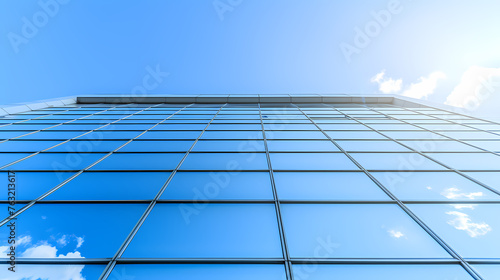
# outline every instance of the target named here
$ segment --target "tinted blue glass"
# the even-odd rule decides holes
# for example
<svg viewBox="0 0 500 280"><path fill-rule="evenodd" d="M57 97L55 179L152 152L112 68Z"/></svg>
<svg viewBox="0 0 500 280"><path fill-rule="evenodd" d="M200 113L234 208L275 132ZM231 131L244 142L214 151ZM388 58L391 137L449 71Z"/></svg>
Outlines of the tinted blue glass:
<svg viewBox="0 0 500 280"><path fill-rule="evenodd" d="M119 131L124 130L122 131L131 130L136 130L143 131L148 129L152 127L152 125L150 124L118 124L114 123L107 126L103 127L98 130L103 131Z"/></svg>
<svg viewBox="0 0 500 280"><path fill-rule="evenodd" d="M360 140L354 141L344 141L340 140L335 142L345 150L348 151L412 151L408 149L394 141L385 141L387 140L373 141L366 140L358 141Z"/></svg>
<svg viewBox="0 0 500 280"><path fill-rule="evenodd" d="M192 258L226 258L281 257L282 253L274 205L268 204L261 205L253 204L157 204L125 251L124 257L131 258L141 257Z"/></svg>
<svg viewBox="0 0 500 280"><path fill-rule="evenodd" d="M128 140L133 138L139 135L143 131L107 131L97 130L99 131L94 131L82 136L82 138L87 139L95 139L99 140L103 139L110 140Z"/></svg>
<svg viewBox="0 0 500 280"><path fill-rule="evenodd" d="M499 179L500 177L500 173L498 172L465 172L465 174L469 176L474 179L475 179L488 186L500 192L500 183Z"/></svg>
<svg viewBox="0 0 500 280"><path fill-rule="evenodd" d="M74 122L70 122L72 123L59 125L49 129L47 130L55 131L55 130L59 131L70 130L88 131L99 128L100 126L104 125L104 123L100 124L87 124L89 125L83 124L78 124Z"/></svg>
<svg viewBox="0 0 500 280"><path fill-rule="evenodd" d="M280 139L284 140L289 139L320 139L324 140L328 139L322 132L318 131L287 131L271 130L267 130L265 131L266 135L266 138L271 140L276 139Z"/></svg>
<svg viewBox="0 0 500 280"><path fill-rule="evenodd" d="M299 173L285 172L275 172L274 176L278 197L282 200L390 200L390 198L368 177L363 173L359 172L303 172Z"/></svg>
<svg viewBox="0 0 500 280"><path fill-rule="evenodd" d="M431 132L425 131L382 131L382 133L388 137L390 137L397 140L411 140L430 139L428 140L437 139L447 139L447 138Z"/></svg>
<svg viewBox="0 0 500 280"><path fill-rule="evenodd" d="M495 154L487 153L426 153L431 157L449 166L458 170L500 170L500 156Z"/></svg>
<svg viewBox="0 0 500 280"><path fill-rule="evenodd" d="M269 151L303 151L320 152L324 151L325 152L340 151L332 142L327 140L323 141L318 141L316 140L312 141L304 140L300 141L286 140L269 140L267 142Z"/></svg>
<svg viewBox="0 0 500 280"><path fill-rule="evenodd" d="M204 132L200 139L220 139L222 140L227 139L240 139L245 140L250 139L263 139L262 132L260 131L208 131Z"/></svg>
<svg viewBox="0 0 500 280"><path fill-rule="evenodd" d="M324 130L371 130L371 129L361 124L319 124L320 128Z"/></svg>
<svg viewBox="0 0 500 280"><path fill-rule="evenodd" d="M11 140L6 142L0 143L0 152L37 152L61 143L61 141L21 141Z"/></svg>
<svg viewBox="0 0 500 280"><path fill-rule="evenodd" d="M500 228L500 219L498 219L498 214L500 210L500 205L496 204L428 204L424 205L418 204L409 204L408 207L461 256L465 258L500 258L500 232L495 229Z"/></svg>
<svg viewBox="0 0 500 280"><path fill-rule="evenodd" d="M238 199L273 199L272 189L269 174L266 172L177 172L172 180L168 185L160 199L180 199L197 200Z"/></svg>
<svg viewBox="0 0 500 280"><path fill-rule="evenodd" d="M265 151L264 141L260 140L215 140L201 140L196 143L192 151L219 151L242 152L256 152L260 151L261 152Z"/></svg>
<svg viewBox="0 0 500 280"><path fill-rule="evenodd" d="M105 269L105 265L74 264L62 265L54 265L40 264L36 265L32 264L16 264L16 272L12 272L7 269L11 265L2 264L0 267L0 279L19 280L35 279L52 280L73 280L98 279L101 274Z"/></svg>
<svg viewBox="0 0 500 280"><path fill-rule="evenodd" d="M30 131L0 131L0 139L8 139L16 137L30 133Z"/></svg>
<svg viewBox="0 0 500 280"><path fill-rule="evenodd" d="M184 170L225 170L229 171L244 170L266 170L268 167L265 153L190 153L179 169Z"/></svg>
<svg viewBox="0 0 500 280"><path fill-rule="evenodd" d="M396 205L378 204L282 204L281 208L288 246L291 257L320 258L446 258L450 257L442 247L436 242L416 223Z"/></svg>
<svg viewBox="0 0 500 280"><path fill-rule="evenodd" d="M42 131L38 132L21 137L20 139L24 140L33 139L40 139L61 140L67 140L81 135L85 133L84 131Z"/></svg>
<svg viewBox="0 0 500 280"><path fill-rule="evenodd" d="M485 140L489 139L494 140L500 140L500 135L498 135L486 132L478 131L444 131L439 133L450 137L455 139L464 140Z"/></svg>
<svg viewBox="0 0 500 280"><path fill-rule="evenodd" d="M416 153L351 153L352 157L365 168L369 170L397 170L401 171L424 170L442 170L446 168Z"/></svg>
<svg viewBox="0 0 500 280"><path fill-rule="evenodd" d="M387 139L387 138L376 132L372 131L326 131L326 132L333 140L340 139Z"/></svg>
<svg viewBox="0 0 500 280"><path fill-rule="evenodd" d="M201 132L197 131L149 131L137 138L140 139L187 139L191 140L197 139Z"/></svg>
<svg viewBox="0 0 500 280"><path fill-rule="evenodd" d="M91 168L91 170L173 170L178 164L184 155L184 153L115 153L106 158Z"/></svg>
<svg viewBox="0 0 500 280"><path fill-rule="evenodd" d="M359 170L351 160L342 153L271 153L270 156L273 169L278 170Z"/></svg>
<svg viewBox="0 0 500 280"><path fill-rule="evenodd" d="M86 152L110 152L114 150L125 143L127 141L114 141L94 140L96 141L90 140L85 140L73 140L48 150L48 152L79 152L77 153Z"/></svg>
<svg viewBox="0 0 500 280"><path fill-rule="evenodd" d="M491 151L495 152L499 152L500 150L500 141L494 141L488 140L490 141L465 141L468 143L475 146ZM474 151L478 151L477 149Z"/></svg>
<svg viewBox="0 0 500 280"><path fill-rule="evenodd" d="M51 189L55 187L71 176L75 174L74 172L15 172L15 196L17 200L32 200L37 198ZM3 182L7 182L8 178L8 172L0 172L0 178L2 178ZM3 192L0 192L0 200L7 200L8 195L7 191Z"/></svg>
<svg viewBox="0 0 500 280"><path fill-rule="evenodd" d="M262 128L261 124L212 124L206 129L209 130L248 130L246 131L255 130L262 130Z"/></svg>
<svg viewBox="0 0 500 280"><path fill-rule="evenodd" d="M372 172L373 176L401 200L434 200L438 201L447 200L499 200L500 196L456 173L450 172L411 172L407 173L399 172Z"/></svg>
<svg viewBox="0 0 500 280"><path fill-rule="evenodd" d="M184 141L157 141L153 140L149 141L134 140L118 150L118 152L183 152L188 151L194 142L194 141L190 140Z"/></svg>
<svg viewBox="0 0 500 280"><path fill-rule="evenodd" d="M99 159L106 154L92 153L41 153L21 161L7 168L7 169L12 170L45 170L49 171L70 170L80 170L85 168Z"/></svg>
<svg viewBox="0 0 500 280"><path fill-rule="evenodd" d="M153 199L167 180L171 172L84 172L47 197L45 200L149 200Z"/></svg>
<svg viewBox="0 0 500 280"><path fill-rule="evenodd" d="M357 264L339 265L320 265L316 264L312 267L311 265L302 265L298 264L293 266L294 275L296 279L324 280L341 279L363 280L367 279L380 280L419 280L423 279L432 280L443 280L447 279L460 280L465 280L474 279L459 265L406 265L402 264L394 265L381 264L373 265L361 265Z"/></svg>
<svg viewBox="0 0 500 280"><path fill-rule="evenodd" d="M479 152L480 150L471 146L461 143L457 141L402 141L402 143L418 151L424 152L443 151L474 151Z"/></svg>
<svg viewBox="0 0 500 280"><path fill-rule="evenodd" d="M41 130L51 126L52 125L38 124L11 124L13 125L5 126L0 126L0 130L21 130L30 131Z"/></svg>
<svg viewBox="0 0 500 280"><path fill-rule="evenodd" d="M471 266L484 278L482 279L498 279L498 275L500 275L500 265L498 264L475 264Z"/></svg>
<svg viewBox="0 0 500 280"><path fill-rule="evenodd" d="M127 265L117 265L111 274L109 279L124 279L121 277L126 276L135 280L146 279L150 280L171 279L196 280L204 279L209 280L232 280L236 278L239 280L253 280L257 279L264 280L284 280L286 279L283 265L269 264L187 264L129 264Z"/></svg>
<svg viewBox="0 0 500 280"><path fill-rule="evenodd" d="M79 258L109 258L114 255L146 208L146 205L134 204L35 204L27 210L19 215L17 220L16 235L19 240L23 240L16 248L16 253L19 258L62 258L66 257ZM0 228L1 236L8 236L9 227L5 225ZM0 241L0 246L7 246L7 238Z"/></svg>
<svg viewBox="0 0 500 280"><path fill-rule="evenodd" d="M175 124L163 123L161 124L160 124L151 129L152 130L196 130L201 132L206 126L206 124Z"/></svg>
<svg viewBox="0 0 500 280"><path fill-rule="evenodd" d="M267 130L304 130L302 131L309 130L313 130L317 131L318 129L315 125L311 123L305 124L296 124L286 123L282 123L280 124L264 124L264 129Z"/></svg>

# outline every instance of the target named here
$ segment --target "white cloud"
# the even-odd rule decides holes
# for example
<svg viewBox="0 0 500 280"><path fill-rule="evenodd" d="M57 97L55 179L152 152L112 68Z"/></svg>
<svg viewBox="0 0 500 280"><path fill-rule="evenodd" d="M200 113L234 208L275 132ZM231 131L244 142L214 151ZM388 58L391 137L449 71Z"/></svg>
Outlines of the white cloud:
<svg viewBox="0 0 500 280"><path fill-rule="evenodd" d="M396 238L400 238L404 236L404 234L402 232L393 230L389 230L388 232L392 237Z"/></svg>
<svg viewBox="0 0 500 280"><path fill-rule="evenodd" d="M382 71L371 78L371 82L377 83L379 86L379 91L383 92L384 93L391 93L400 91L402 87L402 79L395 80L391 78L385 78L385 70Z"/></svg>
<svg viewBox="0 0 500 280"><path fill-rule="evenodd" d="M57 240L57 243L62 246L64 246L68 244L68 241L66 237L68 236L64 235L62 237Z"/></svg>
<svg viewBox="0 0 500 280"><path fill-rule="evenodd" d="M82 245L84 241L84 238L82 237L76 237L77 241L77 244L76 248L80 248Z"/></svg>
<svg viewBox="0 0 500 280"><path fill-rule="evenodd" d="M500 87L500 68L488 68L477 66L472 66L463 74L460 82L454 89L451 94L447 98L445 104L453 106L465 108L470 110L474 110L482 104L498 91L498 87Z"/></svg>
<svg viewBox="0 0 500 280"><path fill-rule="evenodd" d="M427 77L420 77L417 83L412 83L402 94L405 96L418 99L426 98L434 92L436 88L438 81L442 79L446 78L446 75L442 72L437 71L432 73Z"/></svg>
<svg viewBox="0 0 500 280"><path fill-rule="evenodd" d="M442 191L441 194L442 195L449 199L459 199L461 198L474 199L478 197L482 197L483 196L483 192L477 192L465 193L461 193L459 189L452 187Z"/></svg>
<svg viewBox="0 0 500 280"><path fill-rule="evenodd" d="M457 211L450 211L445 213L456 217L452 220L448 221L448 224L454 227L458 230L462 230L466 232L470 236L474 238L480 236L487 234L491 229L490 225L484 222L480 223L476 223L472 222L471 218L467 214Z"/></svg>

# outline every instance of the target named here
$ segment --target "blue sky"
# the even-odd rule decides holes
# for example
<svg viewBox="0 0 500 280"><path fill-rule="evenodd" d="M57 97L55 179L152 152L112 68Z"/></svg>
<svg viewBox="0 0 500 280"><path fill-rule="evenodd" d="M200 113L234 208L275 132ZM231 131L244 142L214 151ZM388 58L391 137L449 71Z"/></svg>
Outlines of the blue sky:
<svg viewBox="0 0 500 280"><path fill-rule="evenodd" d="M295 1L285 0L195 0L173 1L160 0L122 1L41 0L37 1L0 1L0 81L1 103L5 104L82 94L145 92L149 94L306 93L381 93L402 94L481 111L491 110L500 100L497 96L500 89L500 19L498 13L500 2L493 0L473 1L387 0L341 1L321 0Z"/></svg>

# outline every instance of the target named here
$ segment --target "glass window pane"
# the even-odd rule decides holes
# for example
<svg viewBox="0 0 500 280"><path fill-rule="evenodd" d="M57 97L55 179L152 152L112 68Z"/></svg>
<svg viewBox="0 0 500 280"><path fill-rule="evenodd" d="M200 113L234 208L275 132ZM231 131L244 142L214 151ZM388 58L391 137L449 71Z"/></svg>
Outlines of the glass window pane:
<svg viewBox="0 0 500 280"><path fill-rule="evenodd" d="M25 241L16 247L16 255L20 258L110 258L115 254L145 210L147 205L135 204L36 204L19 215L17 220L18 224L16 236ZM1 236L8 236L9 229L7 224L0 228ZM8 246L6 238L0 241L0 246Z"/></svg>
<svg viewBox="0 0 500 280"><path fill-rule="evenodd" d="M143 131L94 131L84 135L77 139L104 140L129 140L139 135Z"/></svg>
<svg viewBox="0 0 500 280"><path fill-rule="evenodd" d="M452 168L459 170L500 170L500 156L495 154L487 153L426 153L431 157Z"/></svg>
<svg viewBox="0 0 500 280"><path fill-rule="evenodd" d="M386 137L376 132L372 131L326 131L326 132L331 138L335 140L348 139L359 139L363 140L368 139L387 139Z"/></svg>
<svg viewBox="0 0 500 280"><path fill-rule="evenodd" d="M286 172L274 172L274 178L279 199L282 200L390 200L390 198L368 177L364 173L358 172L302 172L298 173Z"/></svg>
<svg viewBox="0 0 500 280"><path fill-rule="evenodd" d="M273 195L269 173L265 172L177 172L172 180L168 185L160 199L170 199L199 200L203 201L207 200L228 199L273 199Z"/></svg>
<svg viewBox="0 0 500 280"><path fill-rule="evenodd" d="M206 127L206 124L176 124L162 123L152 128L151 130L196 130L200 132Z"/></svg>
<svg viewBox="0 0 500 280"><path fill-rule="evenodd" d="M493 279L498 278L498 275L500 275L500 265L498 264L476 264L471 266L484 278L482 279Z"/></svg>
<svg viewBox="0 0 500 280"><path fill-rule="evenodd" d="M171 279L194 280L232 280L236 279L241 280L286 280L284 265L274 264L128 264L126 265L117 265L111 274L109 279L122 279L123 275L130 277L130 279L139 279L158 280Z"/></svg>
<svg viewBox="0 0 500 280"><path fill-rule="evenodd" d="M448 138L438 135L438 134L426 131L383 131L382 133L388 137L392 138L396 140L416 140L427 139L431 140L436 139L446 139Z"/></svg>
<svg viewBox="0 0 500 280"><path fill-rule="evenodd" d="M447 279L460 280L473 280L469 273L459 265L442 265L438 264L426 265L407 265L401 264L391 265L387 264L367 265L354 264L344 265L315 265L313 270L310 269L310 265L302 265L298 264L293 266L294 276L299 279L320 280L345 279L354 280L364 280L368 279L377 280L419 280L423 279L430 280L443 280ZM307 279L303 277L307 275Z"/></svg>
<svg viewBox="0 0 500 280"><path fill-rule="evenodd" d="M289 140L269 140L267 142L269 151L276 151L274 152L283 151L304 151L317 152L340 151L331 141L325 140L327 141L317 140L303 140L299 141Z"/></svg>
<svg viewBox="0 0 500 280"><path fill-rule="evenodd" d="M268 169L266 156L265 153L190 153L180 167L181 170L225 170L229 171L244 170L264 170Z"/></svg>
<svg viewBox="0 0 500 280"><path fill-rule="evenodd" d="M360 170L348 157L341 153L271 153L270 156L273 169L278 170Z"/></svg>
<svg viewBox="0 0 500 280"><path fill-rule="evenodd" d="M239 124L210 124L210 126L206 129L209 130L246 130L248 131L253 130L257 130L261 131L262 127L260 123L258 124L242 124L238 122L240 121L234 121Z"/></svg>
<svg viewBox="0 0 500 280"><path fill-rule="evenodd" d="M379 204L282 204L281 208L288 246L291 257L312 258L445 258L450 257L442 247L435 241L397 205ZM322 255L317 255L320 250Z"/></svg>
<svg viewBox="0 0 500 280"><path fill-rule="evenodd" d="M55 187L76 173L72 172L15 172L15 180L16 186L15 196L17 200L32 200L37 198L48 191ZM0 172L0 177L2 178L3 182L7 182L9 176L7 172ZM0 200L7 200L8 195L7 191L3 192L0 192Z"/></svg>
<svg viewBox="0 0 500 280"><path fill-rule="evenodd" d="M201 132L197 131L149 131L137 138L140 139L181 139L192 140L197 139Z"/></svg>
<svg viewBox="0 0 500 280"><path fill-rule="evenodd" d="M498 219L498 214L500 210L500 205L495 204L410 204L407 206L461 256L465 258L500 258L500 231L496 230L500 227L500 219Z"/></svg>
<svg viewBox="0 0 500 280"><path fill-rule="evenodd" d="M9 265L5 264L0 264L0 279L21 280L33 279L54 280L73 280L98 279L104 270L106 266L104 265L80 264L59 264L55 265L41 264L16 264L16 270L14 273L8 270Z"/></svg>
<svg viewBox="0 0 500 280"><path fill-rule="evenodd" d="M89 169L93 170L173 170L178 164L183 157L185 153L115 153L106 158Z"/></svg>
<svg viewBox="0 0 500 280"><path fill-rule="evenodd" d="M480 150L474 147L461 143L457 141L439 141L401 141L402 143L416 150L421 152L448 151L455 151L459 152L464 151L474 151L479 152Z"/></svg>
<svg viewBox="0 0 500 280"><path fill-rule="evenodd" d="M500 152L500 141L494 141L491 140L487 141L465 141L468 143L477 147L485 149L491 151L496 152Z"/></svg>
<svg viewBox="0 0 500 280"><path fill-rule="evenodd" d="M401 200L433 200L437 201L456 200L464 201L467 200L499 200L500 196L456 173L450 172L410 172L406 173L402 172L372 172L372 175L397 197Z"/></svg>
<svg viewBox="0 0 500 280"><path fill-rule="evenodd" d="M171 172L84 172L44 199L45 200L149 200L153 199L167 180Z"/></svg>
<svg viewBox="0 0 500 280"><path fill-rule="evenodd" d="M48 170L56 171L65 170L80 170L85 168L96 161L104 156L106 154L98 153L41 153L21 161L13 165L6 168L10 170Z"/></svg>
<svg viewBox="0 0 500 280"><path fill-rule="evenodd" d="M19 139L24 140L40 139L61 140L68 140L86 133L87 132L81 131L41 131L39 132L38 132L20 137Z"/></svg>
<svg viewBox="0 0 500 280"><path fill-rule="evenodd" d="M240 139L244 140L251 139L263 139L262 132L260 131L205 131L200 138L201 139L219 139L223 140L230 139Z"/></svg>
<svg viewBox="0 0 500 280"><path fill-rule="evenodd" d="M48 152L80 152L78 153L85 152L110 152L114 150L125 143L127 141L103 141L95 140L97 141L83 140L72 140L61 145L48 150Z"/></svg>
<svg viewBox="0 0 500 280"><path fill-rule="evenodd" d="M131 258L143 257L186 258L280 258L282 255L280 239L274 205L268 204L205 204L201 206L197 204L157 204L140 229L124 253L124 257Z"/></svg>
<svg viewBox="0 0 500 280"><path fill-rule="evenodd" d="M199 152L203 152L216 151L220 152L224 151L231 152L264 152L265 150L264 142L260 140L201 140L196 143L192 151Z"/></svg>
<svg viewBox="0 0 500 280"><path fill-rule="evenodd" d="M320 139L325 140L329 139L321 132L319 131L284 131L272 130L268 130L266 131L265 131L267 140L268 139L280 139L284 140L289 139Z"/></svg>
<svg viewBox="0 0 500 280"><path fill-rule="evenodd" d="M477 180L493 189L498 190L496 191L500 192L500 179L499 181L500 176L500 172L466 172L464 173L472 178Z"/></svg>
<svg viewBox="0 0 500 280"><path fill-rule="evenodd" d="M0 143L0 152L38 152L58 144L62 142L60 141L21 141L11 140L6 142Z"/></svg>
<svg viewBox="0 0 500 280"><path fill-rule="evenodd" d="M190 140L186 141L168 141L162 140L164 141L149 140L151 141L134 140L123 147L116 152L184 152L188 151L194 142L194 141Z"/></svg>
<svg viewBox="0 0 500 280"><path fill-rule="evenodd" d="M3 166L7 164L11 163L28 156L32 154L30 153L0 153L0 166ZM9 167L9 168L6 169L13 170L15 170Z"/></svg>
<svg viewBox="0 0 500 280"><path fill-rule="evenodd" d="M342 147L346 151L410 151L410 150L399 144L397 142L384 140L376 141L363 140L361 141L344 141L340 140L335 142Z"/></svg>
<svg viewBox="0 0 500 280"><path fill-rule="evenodd" d="M351 153L351 156L366 169L371 170L397 170L401 171L422 170L444 170L444 167L416 153Z"/></svg>

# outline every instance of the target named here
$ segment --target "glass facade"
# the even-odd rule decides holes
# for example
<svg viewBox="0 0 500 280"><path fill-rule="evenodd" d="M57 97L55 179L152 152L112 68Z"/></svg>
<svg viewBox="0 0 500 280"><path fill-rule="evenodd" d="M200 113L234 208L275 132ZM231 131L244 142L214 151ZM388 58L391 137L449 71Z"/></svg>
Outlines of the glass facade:
<svg viewBox="0 0 500 280"><path fill-rule="evenodd" d="M430 107L403 107L392 104L265 103L119 104L69 104L0 117L0 175L5 185L0 198L3 209L0 225L2 259L0 279L273 279L500 279L500 161L500 124ZM16 272L10 271L13 255Z"/></svg>

